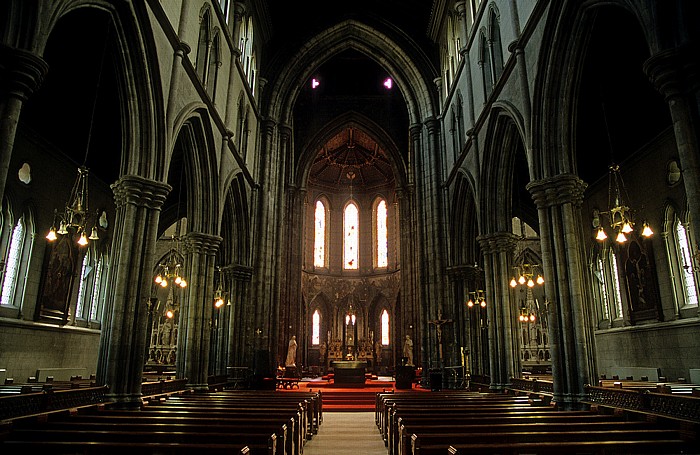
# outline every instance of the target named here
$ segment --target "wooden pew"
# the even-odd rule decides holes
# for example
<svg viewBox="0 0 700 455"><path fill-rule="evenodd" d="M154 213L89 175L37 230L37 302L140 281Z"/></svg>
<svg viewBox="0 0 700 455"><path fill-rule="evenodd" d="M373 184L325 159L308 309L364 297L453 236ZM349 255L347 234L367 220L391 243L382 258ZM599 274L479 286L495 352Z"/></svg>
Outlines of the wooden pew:
<svg viewBox="0 0 700 455"><path fill-rule="evenodd" d="M660 440L669 441L673 440L682 441L677 432L672 430L657 430L648 429L644 430L598 430L594 432L588 431L536 431L508 432L488 432L476 434L460 433L411 434L411 451L402 453L399 455L429 455L444 454L450 446L463 446L481 444L507 444L520 446L529 443L589 442L632 441L642 440L651 441Z"/></svg>
<svg viewBox="0 0 700 455"><path fill-rule="evenodd" d="M189 455L203 453L210 455L228 455L237 454L244 455L268 452L267 446L245 445L239 449L229 444L194 444L172 443L139 443L107 441L103 442L67 441L5 441L0 446L11 453L43 453L66 454L99 455L151 455L155 454L164 455Z"/></svg>
<svg viewBox="0 0 700 455"><path fill-rule="evenodd" d="M448 447L447 454L452 455L492 454L497 453L503 455L519 455L525 453L543 455L558 455L570 453L584 453L588 455L623 454L682 454L689 446L681 440L673 439L671 440L635 440L613 441L570 441L523 443L516 444L506 443L493 443L455 444Z"/></svg>
<svg viewBox="0 0 700 455"><path fill-rule="evenodd" d="M13 443L45 441L50 442L103 442L112 443L126 441L134 445L145 444L187 444L192 445L227 444L231 448L236 447L240 449L246 446L265 447L265 455L278 455L276 444L277 435L273 433L258 433L256 427L250 428L239 428L239 432L235 433L229 432L225 433L176 432L124 431L120 428L100 431L96 430L36 429L18 429L12 431L4 443L12 445ZM194 451L193 453L200 453L203 451Z"/></svg>
<svg viewBox="0 0 700 455"><path fill-rule="evenodd" d="M654 429L652 424L645 422L637 422L614 420L610 416L609 418L593 420L583 418L577 419L558 420L554 418L548 418L548 422L539 421L533 418L523 418L517 423L495 419L485 422L473 423L455 422L435 424L436 423L408 424L402 421L400 425L399 451L393 453L407 454L412 452L413 435L419 436L435 434L479 435L484 434L531 432L596 432L614 430L638 431L648 429ZM471 421L476 422L478 418Z"/></svg>
<svg viewBox="0 0 700 455"><path fill-rule="evenodd" d="M120 426L129 422L158 423L180 423L186 425L206 425L210 426L223 425L231 425L244 428L248 428L260 424L269 424L271 420L278 422L281 429L283 424L287 426L287 436L285 440L283 434L278 435L278 443L288 454L297 454L301 452L305 440L305 434L302 417L299 411L287 409L278 409L271 412L268 408L258 410L230 410L226 412L190 412L186 410L172 411L159 411L147 410L141 411L119 410L104 410L72 417L77 421L91 421L111 423Z"/></svg>

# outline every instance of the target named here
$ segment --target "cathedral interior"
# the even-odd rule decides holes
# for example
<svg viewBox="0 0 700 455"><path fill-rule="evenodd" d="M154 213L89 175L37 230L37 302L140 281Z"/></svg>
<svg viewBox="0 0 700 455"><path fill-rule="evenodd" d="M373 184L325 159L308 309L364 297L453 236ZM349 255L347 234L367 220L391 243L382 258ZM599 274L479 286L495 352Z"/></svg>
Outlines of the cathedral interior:
<svg viewBox="0 0 700 455"><path fill-rule="evenodd" d="M514 379L529 373L552 374L555 402L575 409L601 375L623 377L635 370L700 383L699 246L693 222L700 219L700 164L699 2L691 0L361 0L330 6L318 2L269 0L6 0L0 3L0 252L2 267L0 307L0 378L23 379L59 369L96 378L115 402L138 403L145 374L170 370L195 390L206 388L208 377L244 370L260 379L292 366L300 376L326 375L335 360L363 361L371 374L393 376L398 365L412 364L425 384L434 370L485 380L492 391L504 391ZM291 337L298 343L292 363L286 358Z"/></svg>

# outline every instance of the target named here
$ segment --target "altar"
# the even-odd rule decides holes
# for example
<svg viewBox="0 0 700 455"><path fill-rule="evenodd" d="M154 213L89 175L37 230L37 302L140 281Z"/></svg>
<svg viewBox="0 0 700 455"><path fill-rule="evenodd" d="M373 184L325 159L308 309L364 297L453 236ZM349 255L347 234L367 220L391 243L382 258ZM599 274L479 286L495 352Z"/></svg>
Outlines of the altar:
<svg viewBox="0 0 700 455"><path fill-rule="evenodd" d="M360 361L350 360L348 361L332 361L329 365L333 368L334 376L334 383L339 385L344 384L360 384L364 385L365 381L365 372L367 365L367 361Z"/></svg>

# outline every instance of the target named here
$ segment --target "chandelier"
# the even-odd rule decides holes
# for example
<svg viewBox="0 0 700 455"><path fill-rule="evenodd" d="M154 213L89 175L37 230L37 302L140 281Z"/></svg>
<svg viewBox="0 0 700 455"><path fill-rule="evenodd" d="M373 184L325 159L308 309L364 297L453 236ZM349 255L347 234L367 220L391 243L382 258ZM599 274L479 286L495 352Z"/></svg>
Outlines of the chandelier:
<svg viewBox="0 0 700 455"><path fill-rule="evenodd" d="M536 322L536 316L534 311L530 309L529 309L523 304L521 307L520 311L519 320L521 323L528 323L528 322L532 323Z"/></svg>
<svg viewBox="0 0 700 455"><path fill-rule="evenodd" d="M514 266L514 274L510 282L510 285L513 289L519 285L525 285L529 288L533 288L536 284L541 286L544 282L544 279L541 273L536 273L540 266L536 264L529 264L525 263L520 266Z"/></svg>
<svg viewBox="0 0 700 455"><path fill-rule="evenodd" d="M158 267L154 282L164 288L168 286L171 282L180 287L180 288L184 288L187 286L187 282L183 276L184 274L183 267L179 259L185 256L180 252L180 245L179 238L174 235L171 238L172 246L164 261L158 264Z"/></svg>
<svg viewBox="0 0 700 455"><path fill-rule="evenodd" d="M621 244L627 241L627 235L634 231L634 222L631 215L631 210L626 201L629 199L620 172L619 166L613 163L609 168L609 185L608 212L593 211L593 224L596 229L596 240L601 241L607 240L608 236L603 227L601 219L601 215L608 215L610 222L610 226L615 236L615 241ZM643 224L641 234L644 237L651 237L653 232L646 220Z"/></svg>
<svg viewBox="0 0 700 455"><path fill-rule="evenodd" d="M219 280L217 288L214 295L214 308L218 309L228 303L226 301L227 297L227 293L223 289L224 274L220 266L216 268L219 273Z"/></svg>
<svg viewBox="0 0 700 455"><path fill-rule="evenodd" d="M484 290L478 290L469 292L470 297L467 303L467 308L471 308L475 306L478 306L482 308L485 308L487 304L485 299Z"/></svg>
<svg viewBox="0 0 700 455"><path fill-rule="evenodd" d="M55 210L52 225L46 237L47 241L54 242L59 237L56 235L77 234L78 238L77 242L80 246L84 246L88 244L88 240L99 240L96 223L97 217L96 216L88 237L87 233L89 224L88 191L88 169L83 165L78 168L78 175L71 191L70 197L62 213ZM59 228L56 229L57 220Z"/></svg>

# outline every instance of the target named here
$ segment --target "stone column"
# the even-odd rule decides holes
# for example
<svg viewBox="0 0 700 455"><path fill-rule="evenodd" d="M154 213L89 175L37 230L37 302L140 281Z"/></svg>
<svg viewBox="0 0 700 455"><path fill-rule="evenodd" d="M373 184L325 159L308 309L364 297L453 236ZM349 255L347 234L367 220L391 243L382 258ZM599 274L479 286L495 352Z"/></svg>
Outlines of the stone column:
<svg viewBox="0 0 700 455"><path fill-rule="evenodd" d="M443 318L454 320L454 310L451 305L447 305L445 290L447 286L445 257L446 221L443 211L442 169L441 162L442 147L440 141L440 123L437 119L430 117L425 123L427 134L427 148L421 155L421 171L417 174L421 180L422 192L419 201L422 207L421 214L424 220L424 236L420 241L426 245L423 251L426 268L422 270L423 276L422 285L426 290L428 313L429 320L434 320L441 314ZM443 361L452 362L455 353L446 347L454 344L454 324L445 324L443 328ZM435 345L436 361L433 366L439 366L439 346ZM431 334L428 338L437 342L436 337Z"/></svg>
<svg viewBox="0 0 700 455"><path fill-rule="evenodd" d="M19 117L24 103L38 88L41 84L48 71L48 65L44 60L30 52L0 44L0 78L3 82L3 92L0 96L0 201L3 200L11 156L13 151Z"/></svg>
<svg viewBox="0 0 700 455"><path fill-rule="evenodd" d="M245 12L245 5L243 2L233 1L231 6L233 13L231 24L231 30L232 40L234 44L234 48L233 52L236 58L240 60L241 52L240 47L240 38L241 26L242 22Z"/></svg>
<svg viewBox="0 0 700 455"><path fill-rule="evenodd" d="M204 233L190 232L185 237L186 248L185 269L185 275L189 277L186 295L181 304L179 322L177 364L177 377L188 379L187 387L203 392L208 391L207 380L208 376L209 356L214 289L213 283L215 259L221 239L219 236Z"/></svg>
<svg viewBox="0 0 700 455"><path fill-rule="evenodd" d="M466 1L462 0L457 0L454 6L455 9L458 27L458 32L461 48L457 50L461 53L462 49L466 49L468 39L468 35L466 15Z"/></svg>
<svg viewBox="0 0 700 455"><path fill-rule="evenodd" d="M160 209L171 189L170 185L129 174L120 178L112 187L115 197L116 211L111 249L112 258L102 328L97 373L98 384L109 386L108 398L125 407L138 407L141 403L141 378L145 363L146 340L148 319L147 305L152 284L151 266L154 262L154 258Z"/></svg>
<svg viewBox="0 0 700 455"><path fill-rule="evenodd" d="M672 120L678 151L680 164L689 207L691 222L700 225L700 200L697 196L700 192L700 74L697 47L686 46L659 52L647 60L644 65L644 70L652 82L668 103Z"/></svg>
<svg viewBox="0 0 700 455"><path fill-rule="evenodd" d="M516 246L516 236L509 232L499 232L480 236L478 240L484 257L484 270L486 286L488 337L491 389L495 391L504 391L510 384L510 379L514 376L519 374L520 368L518 352L518 337L516 319L510 289L508 284L512 269L513 254Z"/></svg>
<svg viewBox="0 0 700 455"><path fill-rule="evenodd" d="M254 347L252 343L255 338L255 328L247 324L244 311L245 307L249 306L250 283L252 275L252 268L236 265L225 269L226 277L230 276L230 281L229 296L231 303L231 309L229 317L228 337L229 341L227 348L228 352L227 361L227 365L240 367L252 364L253 350Z"/></svg>
<svg viewBox="0 0 700 455"><path fill-rule="evenodd" d="M281 172L279 164L281 157L275 136L276 122L267 118L260 123L261 138L259 170L258 178L259 186L255 195L255 225L253 231L255 252L253 256L254 266L254 279L252 300L256 303L248 309L250 320L249 326L256 329L256 349L269 352L271 362L275 358L277 345L274 341L277 337L273 325L277 323L277 308L273 306L277 281L274 275L279 259L277 250L280 230L278 214L279 196L278 186Z"/></svg>
<svg viewBox="0 0 700 455"><path fill-rule="evenodd" d="M594 348L594 341L592 336L593 312L587 262L585 253L584 236L590 234L584 227L581 214L581 205L586 184L573 174L561 174L554 177L530 182L526 187L531 194L538 209L539 227L545 282L545 289L548 303L549 336L552 359L552 369L554 384L554 401L564 409L578 409L584 407L582 401L586 396L584 386L595 378L595 368L591 354Z"/></svg>
<svg viewBox="0 0 700 455"><path fill-rule="evenodd" d="M396 328L396 339L404 339L407 333L414 341L414 363L421 365L427 365L422 354L424 347L423 341L424 339L425 327L422 322L424 319L420 310L419 301L419 292L417 288L418 279L417 274L420 268L416 266L418 260L416 243L418 232L416 228L415 199L412 186L408 184L406 188L396 190L396 195L398 202L398 211L399 219L397 220L398 232L400 236L400 261L396 266L401 272L400 286L401 306L401 314L396 316L403 326Z"/></svg>

